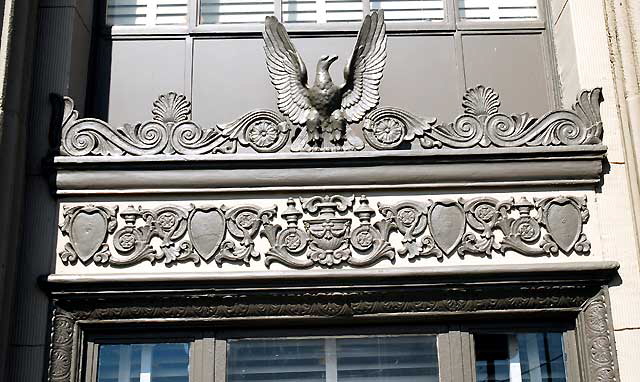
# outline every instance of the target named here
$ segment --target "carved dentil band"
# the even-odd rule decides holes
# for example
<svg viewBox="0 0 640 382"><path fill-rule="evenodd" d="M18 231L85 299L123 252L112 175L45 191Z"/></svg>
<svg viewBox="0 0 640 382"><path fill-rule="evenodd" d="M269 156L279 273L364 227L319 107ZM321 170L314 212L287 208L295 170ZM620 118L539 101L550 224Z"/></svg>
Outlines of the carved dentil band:
<svg viewBox="0 0 640 382"><path fill-rule="evenodd" d="M384 260L393 262L398 255L413 260L432 256L441 262L454 255L489 257L510 252L526 256L555 256L560 253L584 255L589 253L591 245L582 230L589 217L585 197L560 196L529 200L525 198L500 200L490 197L453 200L408 200L390 204L380 203L374 209L366 196L323 195L282 201L280 216L277 206L266 208L253 205L219 206L202 204L185 206L167 205L154 208L85 205L64 208L61 230L67 241L59 255L64 263L94 263L119 266L128 266L144 261L171 263L213 261L221 265L226 262L250 264L261 259L267 266L278 263L291 268L332 267L367 267ZM265 238L269 248L262 254L255 248L258 236Z"/></svg>

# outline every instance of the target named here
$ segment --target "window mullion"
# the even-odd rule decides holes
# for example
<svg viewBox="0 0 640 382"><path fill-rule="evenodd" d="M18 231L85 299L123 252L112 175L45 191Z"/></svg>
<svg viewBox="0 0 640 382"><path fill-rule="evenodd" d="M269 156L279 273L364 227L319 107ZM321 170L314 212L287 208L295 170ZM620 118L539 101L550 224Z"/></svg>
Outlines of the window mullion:
<svg viewBox="0 0 640 382"><path fill-rule="evenodd" d="M159 0L147 0L147 12L146 25L149 26L153 26L156 24L157 12L157 1Z"/></svg>
<svg viewBox="0 0 640 382"><path fill-rule="evenodd" d="M325 338L325 349L326 375L326 382L337 382L338 378L337 365L337 347L335 338Z"/></svg>
<svg viewBox="0 0 640 382"><path fill-rule="evenodd" d="M326 0L316 0L316 19L317 23L327 23L327 19Z"/></svg>
<svg viewBox="0 0 640 382"><path fill-rule="evenodd" d="M274 14L281 22L285 22L283 20L283 3L282 5L283 0L274 0Z"/></svg>
<svg viewBox="0 0 640 382"><path fill-rule="evenodd" d="M371 9L371 5L370 0L362 0L363 8L363 18L370 13Z"/></svg>
<svg viewBox="0 0 640 382"><path fill-rule="evenodd" d="M227 341L223 339L216 339L214 345L214 382L226 382L226 378L227 350Z"/></svg>

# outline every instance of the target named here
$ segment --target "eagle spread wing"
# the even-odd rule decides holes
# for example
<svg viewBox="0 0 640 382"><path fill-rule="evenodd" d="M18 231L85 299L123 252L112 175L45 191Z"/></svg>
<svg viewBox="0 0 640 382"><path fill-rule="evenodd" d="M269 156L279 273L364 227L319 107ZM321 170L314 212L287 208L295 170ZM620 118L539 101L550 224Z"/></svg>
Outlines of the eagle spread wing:
<svg viewBox="0 0 640 382"><path fill-rule="evenodd" d="M341 107L347 122L357 122L363 118L366 113L378 105L379 101L379 88L386 60L386 30L384 22L383 10L378 10L366 16L359 32L356 44L349 62L345 67L344 72L345 82L342 86L343 95Z"/></svg>
<svg viewBox="0 0 640 382"><path fill-rule="evenodd" d="M304 124L312 107L308 96L307 73L305 65L290 39L283 25L274 16L267 16L265 23L265 29L263 33L267 65L271 81L276 89L278 98L278 106L281 112L289 117L292 122L298 124Z"/></svg>

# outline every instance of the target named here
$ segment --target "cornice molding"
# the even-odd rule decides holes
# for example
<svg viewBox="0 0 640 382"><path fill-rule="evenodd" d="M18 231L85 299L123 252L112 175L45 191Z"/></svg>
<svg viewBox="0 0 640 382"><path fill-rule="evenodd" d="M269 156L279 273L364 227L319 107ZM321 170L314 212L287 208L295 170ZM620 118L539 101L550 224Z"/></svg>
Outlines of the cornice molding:
<svg viewBox="0 0 640 382"><path fill-rule="evenodd" d="M602 124L599 113L600 89L581 92L571 110L555 110L536 120L526 113L510 115L500 113L498 95L490 87L478 86L467 90L462 103L464 112L451 123L439 123L434 119L419 117L396 107L378 107L365 116L362 125L347 127L351 137L356 129L363 134L366 148L361 151L343 151L336 146L327 151L299 152L289 149L298 138L298 127L276 112L267 110L252 111L232 122L204 129L191 120L191 104L183 95L168 93L160 96L154 103L152 120L116 127L94 118L79 118L70 98L62 99L63 109L53 114L61 116L54 124L62 124L52 165L55 172L55 192L61 195L85 194L207 192L224 192L314 189L321 186L327 189L386 188L421 188L568 185L592 185L600 182L607 148L602 145Z"/></svg>

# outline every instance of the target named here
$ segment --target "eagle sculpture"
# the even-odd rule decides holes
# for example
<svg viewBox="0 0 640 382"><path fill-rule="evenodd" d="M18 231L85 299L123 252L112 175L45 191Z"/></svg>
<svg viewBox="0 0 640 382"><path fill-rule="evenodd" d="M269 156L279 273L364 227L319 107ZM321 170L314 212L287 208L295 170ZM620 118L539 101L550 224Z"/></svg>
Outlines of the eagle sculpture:
<svg viewBox="0 0 640 382"><path fill-rule="evenodd" d="M345 83L340 86L334 84L329 72L329 66L339 57L335 55L323 55L318 62L313 86L308 86L306 65L292 43L284 26L273 15L266 18L263 36L265 43L266 62L271 81L277 92L277 103L280 111L289 118L292 123L305 127L301 136L306 136L306 145L310 151L325 150L348 149L346 124L360 122L367 113L379 104L379 88L386 60L386 32L383 13L380 9L366 16L360 29L352 55L344 70Z"/></svg>

